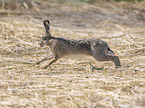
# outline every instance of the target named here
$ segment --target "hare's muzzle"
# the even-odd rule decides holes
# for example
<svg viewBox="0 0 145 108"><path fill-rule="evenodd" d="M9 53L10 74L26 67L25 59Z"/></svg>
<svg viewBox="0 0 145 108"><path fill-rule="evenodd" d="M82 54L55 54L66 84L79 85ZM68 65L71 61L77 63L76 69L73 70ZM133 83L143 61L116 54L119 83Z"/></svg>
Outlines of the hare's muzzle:
<svg viewBox="0 0 145 108"><path fill-rule="evenodd" d="M46 40L46 36L42 36L38 43L40 46L40 47L44 47L42 46L46 43L44 41Z"/></svg>
<svg viewBox="0 0 145 108"><path fill-rule="evenodd" d="M43 47L44 43L42 40L37 43L41 46L39 47Z"/></svg>

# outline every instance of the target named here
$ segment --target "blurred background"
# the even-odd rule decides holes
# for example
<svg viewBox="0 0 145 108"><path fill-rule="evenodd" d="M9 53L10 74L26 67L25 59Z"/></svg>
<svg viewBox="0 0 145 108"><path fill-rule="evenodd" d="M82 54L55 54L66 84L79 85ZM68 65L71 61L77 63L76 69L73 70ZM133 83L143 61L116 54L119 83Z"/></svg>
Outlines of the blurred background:
<svg viewBox="0 0 145 108"><path fill-rule="evenodd" d="M107 26L105 25L106 29L107 27L111 27L120 29L124 29L124 26L139 26L144 25L145 21L145 1L143 0L0 0L0 14L1 18L9 16L14 17L18 17L30 19L35 19L41 21L44 19L48 19L52 21L53 26L74 27L85 28L89 27L88 28L92 27L92 29L95 28L100 28L104 25L102 24L108 23Z"/></svg>

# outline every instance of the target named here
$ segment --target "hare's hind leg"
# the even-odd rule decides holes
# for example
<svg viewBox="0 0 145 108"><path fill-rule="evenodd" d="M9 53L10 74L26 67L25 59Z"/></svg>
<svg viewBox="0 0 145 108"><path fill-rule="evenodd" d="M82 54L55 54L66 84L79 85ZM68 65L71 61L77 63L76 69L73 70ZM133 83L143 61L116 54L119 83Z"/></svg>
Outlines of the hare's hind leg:
<svg viewBox="0 0 145 108"><path fill-rule="evenodd" d="M121 67L121 64L118 56L112 56L114 64L115 64L115 68Z"/></svg>
<svg viewBox="0 0 145 108"><path fill-rule="evenodd" d="M113 52L110 48L107 47L109 46L104 46L106 47L98 48L97 47L92 49L93 52L92 53L93 56L96 60L101 61L110 61L114 62L116 68L119 67L121 67L120 61L118 56L115 56ZM108 52L110 52L111 50L111 54L108 54Z"/></svg>
<svg viewBox="0 0 145 108"><path fill-rule="evenodd" d="M39 64L45 61L53 58L53 54L52 56L44 58L41 60L35 63L38 64Z"/></svg>
<svg viewBox="0 0 145 108"><path fill-rule="evenodd" d="M115 66L115 68L120 67L121 67L120 61L118 56L113 56L102 54L100 55L93 56L96 60L101 61L110 61L114 62Z"/></svg>
<svg viewBox="0 0 145 108"><path fill-rule="evenodd" d="M54 58L49 64L44 66L43 69L49 68L48 67L59 59L59 57L57 56L55 57Z"/></svg>

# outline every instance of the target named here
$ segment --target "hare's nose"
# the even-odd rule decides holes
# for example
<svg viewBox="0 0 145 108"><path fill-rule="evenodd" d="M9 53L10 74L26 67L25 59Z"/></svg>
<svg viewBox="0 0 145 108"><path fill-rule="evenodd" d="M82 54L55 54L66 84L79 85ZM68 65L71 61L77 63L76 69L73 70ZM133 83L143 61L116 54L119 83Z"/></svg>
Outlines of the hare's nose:
<svg viewBox="0 0 145 108"><path fill-rule="evenodd" d="M46 37L44 36L43 35L42 40L46 40Z"/></svg>
<svg viewBox="0 0 145 108"><path fill-rule="evenodd" d="M40 45L42 47L44 43L42 42L44 41L41 41L37 44Z"/></svg>

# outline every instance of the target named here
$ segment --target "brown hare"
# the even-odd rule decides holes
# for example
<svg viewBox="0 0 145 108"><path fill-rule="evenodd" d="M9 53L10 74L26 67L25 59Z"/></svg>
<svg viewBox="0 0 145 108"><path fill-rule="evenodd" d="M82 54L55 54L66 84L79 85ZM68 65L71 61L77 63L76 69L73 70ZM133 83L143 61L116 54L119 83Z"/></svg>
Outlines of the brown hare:
<svg viewBox="0 0 145 108"><path fill-rule="evenodd" d="M58 60L58 59L68 55L84 54L86 55L93 56L96 60L101 61L110 61L114 62L116 68L119 67L121 67L120 61L118 56L115 56L114 53L109 47L107 43L99 39L89 39L77 40L73 40L61 38L53 37L50 33L50 24L48 20L44 20L43 24L44 24L45 29L46 33L45 36L43 36L39 45L43 46L44 45L48 45L50 48L53 54L53 56L47 57L37 62L36 63L36 64L40 64L42 62L53 58L53 59L49 64L44 67L45 69L50 66L50 65Z"/></svg>

